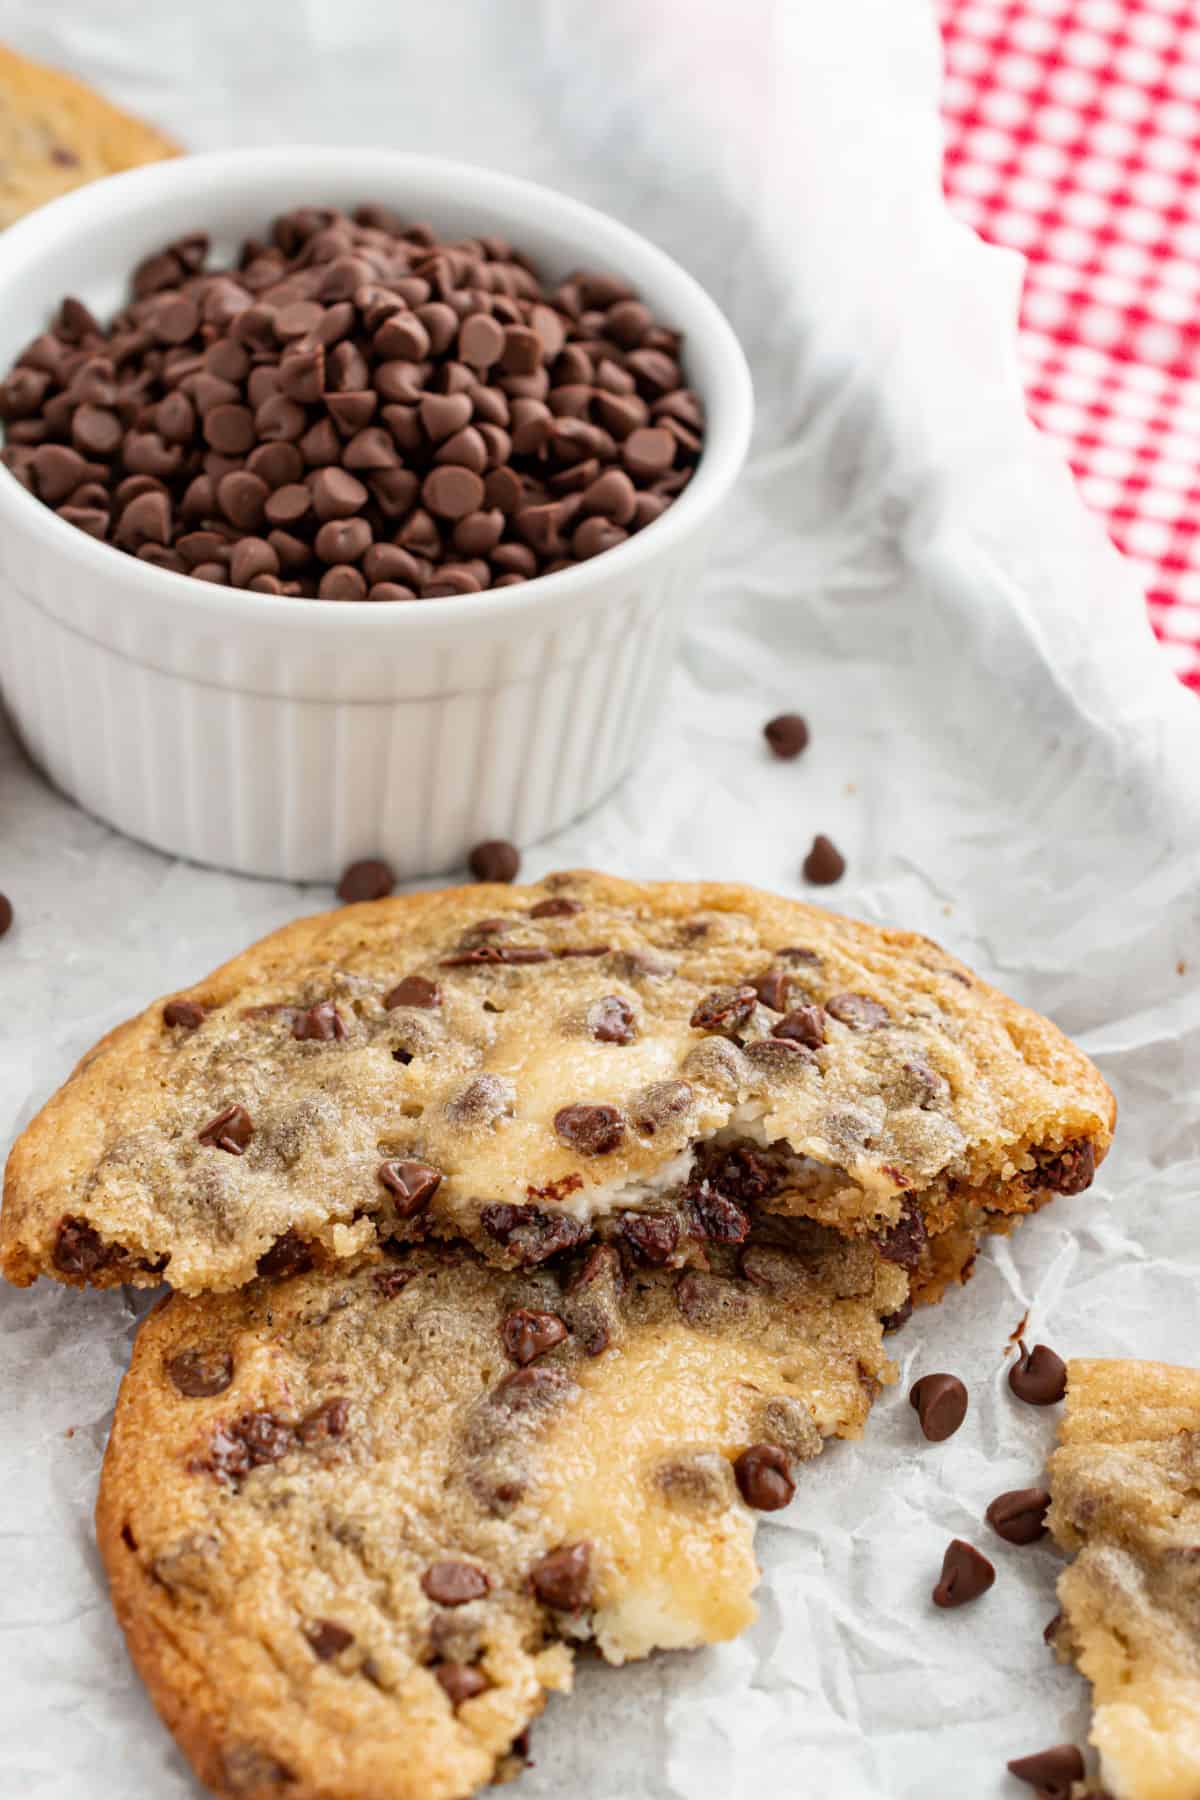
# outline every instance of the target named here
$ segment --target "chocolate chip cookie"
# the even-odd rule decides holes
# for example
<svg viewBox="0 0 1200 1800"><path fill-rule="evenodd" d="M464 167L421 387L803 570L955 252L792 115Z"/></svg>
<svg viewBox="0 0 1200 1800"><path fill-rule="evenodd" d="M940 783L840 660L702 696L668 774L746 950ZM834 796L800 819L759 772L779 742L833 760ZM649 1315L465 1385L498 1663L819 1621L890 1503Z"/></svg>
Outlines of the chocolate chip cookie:
<svg viewBox="0 0 1200 1800"><path fill-rule="evenodd" d="M1116 1800L1192 1800L1200 1791L1200 1371L1150 1362L1074 1360L1069 1363L1066 1411L1051 1468L1050 1528L1060 1546L1075 1557L1057 1584L1061 1613L1050 1636L1060 1659L1074 1661L1093 1686L1092 1742L1100 1752L1102 1786Z"/></svg>
<svg viewBox="0 0 1200 1800"><path fill-rule="evenodd" d="M924 937L871 926L747 888L716 884L634 884L586 872L556 875L538 887L480 886L368 902L294 924L108 1035L25 1132L9 1158L0 1231L0 1268L18 1285L43 1273L77 1285L166 1282L186 1292L231 1289L252 1279L345 1260L377 1242L463 1237L501 1267L530 1267L591 1242L620 1241L644 1267L703 1267L713 1245L744 1243L755 1208L810 1219L872 1242L910 1274L916 1299L931 1299L968 1272L980 1237L1060 1194L1086 1189L1110 1142L1114 1101L1092 1064L1051 1024L994 991Z"/></svg>
<svg viewBox="0 0 1200 1800"><path fill-rule="evenodd" d="M158 131L116 107L93 90L64 73L33 62L0 45L0 226L7 225L37 206L92 179L177 154L178 146Z"/></svg>
<svg viewBox="0 0 1200 1800"><path fill-rule="evenodd" d="M171 1296L142 1325L118 1402L97 1508L98 1537L128 1647L160 1711L206 1784L233 1800L451 1800L518 1766L525 1729L548 1693L570 1687L573 1644L593 1643L611 1663L733 1636L754 1617L754 1513L785 1505L826 1436L857 1436L879 1385L896 1377L882 1345L882 1320L902 1303L907 1278L873 1248L804 1221L765 1220L740 1250L717 1246L706 1270L647 1269L619 1246L592 1244L540 1269L496 1270L465 1245L406 1246L219 1296Z"/></svg>

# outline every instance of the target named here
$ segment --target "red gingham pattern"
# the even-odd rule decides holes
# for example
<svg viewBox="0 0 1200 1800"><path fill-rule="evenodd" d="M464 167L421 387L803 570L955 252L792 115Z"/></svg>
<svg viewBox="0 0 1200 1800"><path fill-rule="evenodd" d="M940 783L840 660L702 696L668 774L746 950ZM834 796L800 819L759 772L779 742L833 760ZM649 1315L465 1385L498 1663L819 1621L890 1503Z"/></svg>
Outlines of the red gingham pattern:
<svg viewBox="0 0 1200 1800"><path fill-rule="evenodd" d="M1152 624L1180 678L1200 691L1200 0L940 0L945 43L945 185L954 209L986 238L1026 254L1021 345L1030 410L1041 428L1064 442L1084 498L1105 517L1113 539L1144 575Z"/></svg>

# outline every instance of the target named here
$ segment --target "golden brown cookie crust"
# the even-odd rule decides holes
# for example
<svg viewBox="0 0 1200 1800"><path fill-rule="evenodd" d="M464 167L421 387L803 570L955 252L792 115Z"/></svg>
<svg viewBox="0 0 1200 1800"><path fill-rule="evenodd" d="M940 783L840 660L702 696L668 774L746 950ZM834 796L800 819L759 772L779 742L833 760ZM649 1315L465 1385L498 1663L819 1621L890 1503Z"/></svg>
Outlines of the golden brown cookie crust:
<svg viewBox="0 0 1200 1800"><path fill-rule="evenodd" d="M750 1281L729 1261L723 1274L621 1274L615 1254L557 1275L493 1270L463 1248L415 1249L220 1295L161 1302L141 1328L118 1402L96 1510L99 1543L129 1651L161 1714L205 1783L228 1800L457 1800L511 1768L515 1743L549 1692L570 1687L571 1640L592 1637L610 1661L731 1637L754 1617L753 1515L742 1500L732 1460L752 1444L768 1446L797 1481L827 1435L857 1435L879 1385L894 1379L879 1325L904 1280L863 1245L800 1224ZM566 1612L530 1587L545 1555L586 1543L587 1599ZM448 1560L486 1574L488 1591L459 1606L431 1591L429 1569ZM543 1350L513 1337L512 1313L552 1310L567 1332ZM436 1671L448 1663L478 1671L480 1691L453 1708Z"/></svg>
<svg viewBox="0 0 1200 1800"><path fill-rule="evenodd" d="M1052 1503L1047 1520L1058 1544L1074 1558L1058 1582L1061 1619L1052 1638L1060 1658L1074 1661L1093 1686L1092 1742L1100 1752L1102 1787L1117 1800L1194 1800L1200 1781L1200 1371L1152 1362L1080 1359L1069 1362L1066 1409L1050 1468Z"/></svg>
<svg viewBox="0 0 1200 1800"><path fill-rule="evenodd" d="M179 146L165 134L115 106L86 85L60 71L26 59L10 49L0 45L0 224L7 225L45 202L94 179L178 154Z"/></svg>
<svg viewBox="0 0 1200 1800"><path fill-rule="evenodd" d="M198 1029L166 1025L160 1002L98 1044L20 1138L9 1159L0 1227L0 1269L19 1285L43 1273L72 1282L153 1284L161 1275L186 1292L238 1286L288 1232L326 1260L354 1255L384 1232L405 1234L378 1173L385 1160L418 1159L443 1175L420 1227L470 1240L503 1262L507 1246L486 1221L488 1207L530 1207L588 1228L595 1217L656 1204L665 1188L684 1179L692 1145L718 1133L791 1148L773 1208L804 1213L851 1233L905 1232L918 1195L925 1235L939 1240L915 1273L924 1298L964 1272L979 1234L1086 1182L1109 1145L1115 1103L1095 1068L1054 1026L986 985L928 940L731 884L639 884L577 871L530 888L478 885L350 906L284 927L179 996L206 1009ZM709 1004L773 973L786 978L788 1012L815 1005L824 1039L817 1048L769 1045L785 1014L759 1001L741 1026ZM615 1109L616 1143L569 1142L558 1127L565 1108ZM208 1122L239 1104L254 1128L241 1155L198 1140ZM337 1039L297 1041L297 1015L322 1004L338 1012ZM384 1005L394 986L415 973L439 988L438 1006ZM84 1221L99 1243L61 1242L64 1220Z"/></svg>

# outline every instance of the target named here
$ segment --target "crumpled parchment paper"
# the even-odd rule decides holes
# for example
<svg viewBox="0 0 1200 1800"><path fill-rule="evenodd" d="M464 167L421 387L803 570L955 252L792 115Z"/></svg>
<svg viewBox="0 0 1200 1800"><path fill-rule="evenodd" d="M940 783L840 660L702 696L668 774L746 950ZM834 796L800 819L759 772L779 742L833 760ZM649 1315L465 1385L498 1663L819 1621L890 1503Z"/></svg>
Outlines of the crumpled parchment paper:
<svg viewBox="0 0 1200 1800"><path fill-rule="evenodd" d="M1200 1233L1200 712L1158 658L1134 583L1023 416L1014 354L1019 262L979 244L945 212L939 185L938 44L925 0L530 0L387 8L370 0L159 1L8 0L0 29L23 50L73 67L199 147L294 140L390 144L471 156L568 188L651 233L711 287L745 340L759 391L757 447L705 576L644 767L603 809L526 857L528 873L586 863L634 876L726 877L799 893L798 864L815 830L829 832L849 855L848 878L826 896L842 910L927 931L1076 1035L1102 1066L1122 1105L1117 1146L1096 1185L990 1245L969 1288L915 1319L895 1341L902 1381L880 1401L863 1444L834 1447L805 1473L794 1507L762 1527L761 1619L738 1644L619 1671L581 1664L576 1698L552 1702L513 1800L757 1800L765 1794L887 1800L947 1793L1015 1797L1004 1760L1085 1733L1085 1689L1041 1644L1058 1561L1052 1549L1003 1546L981 1520L995 1493L1036 1479L1053 1436L1056 1414L1015 1405L1004 1383L1007 1337L1028 1307L1031 1333L1067 1353L1192 1359ZM135 1318L119 1294L80 1295L48 1285L0 1296L0 1795L6 1800L188 1800L199 1791L141 1691L108 1608L90 1523L97 1469ZM95 1037L162 990L185 984L256 936L331 899L328 891L252 882L169 862L115 836L51 792L7 736L0 743L0 877L20 920L0 949L0 1142L17 1131ZM950 1535L969 1537L997 1562L996 1587L973 1608L940 1614L928 1595ZM960 1373L972 1391L966 1426L942 1447L921 1440L904 1394L919 1372ZM764 718L796 706L811 719L812 749L792 766L769 761L758 736Z"/></svg>

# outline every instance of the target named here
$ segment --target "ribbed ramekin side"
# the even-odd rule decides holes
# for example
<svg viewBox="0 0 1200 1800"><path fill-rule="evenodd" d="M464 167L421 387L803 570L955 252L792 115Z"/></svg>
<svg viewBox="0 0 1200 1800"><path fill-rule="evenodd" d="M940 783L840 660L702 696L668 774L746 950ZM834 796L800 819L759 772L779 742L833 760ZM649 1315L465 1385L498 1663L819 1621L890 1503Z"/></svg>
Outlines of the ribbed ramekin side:
<svg viewBox="0 0 1200 1800"><path fill-rule="evenodd" d="M497 835L528 845L589 809L627 773L641 743L649 699L665 680L696 549L691 542L605 610L574 617L549 612L527 623L519 638L471 648L471 687L462 689L462 658L451 641L427 665L428 692L369 700L299 698L288 694L287 644L282 642L270 692L255 691L262 672L259 648L242 649L235 634L223 645L218 680L177 673L189 664L188 644L170 641L188 628L166 613L142 644L125 631L118 649L46 610L14 573L20 561L8 555L0 579L0 646L5 690L26 747L55 783L98 817L167 853L252 874L299 880L330 880L355 856L383 854L403 879L460 868L472 843ZM78 616L88 616L90 596L81 596Z"/></svg>

